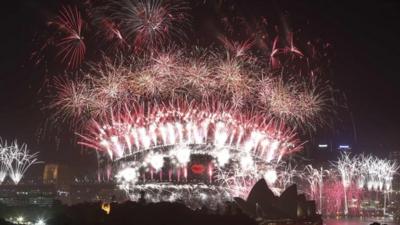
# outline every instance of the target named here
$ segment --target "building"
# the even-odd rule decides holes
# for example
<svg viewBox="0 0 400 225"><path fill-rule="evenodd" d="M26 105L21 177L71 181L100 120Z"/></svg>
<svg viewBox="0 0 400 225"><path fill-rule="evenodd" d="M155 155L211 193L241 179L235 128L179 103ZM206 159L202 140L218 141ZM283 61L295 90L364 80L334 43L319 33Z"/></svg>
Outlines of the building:
<svg viewBox="0 0 400 225"><path fill-rule="evenodd" d="M66 166L57 164L47 164L44 166L43 175L43 184L68 184L72 182L72 177L70 169Z"/></svg>
<svg viewBox="0 0 400 225"><path fill-rule="evenodd" d="M268 186L265 180L261 179L252 188L246 200L238 197L235 200L239 207L247 214L251 217L255 218L260 221L263 221L259 224L274 224L278 225L285 224L297 224L301 225L308 224L315 224L322 225L322 221L321 216L316 213L316 205L315 201L307 200L304 194L298 194L297 187L296 185L292 185L283 191L280 196L276 196Z"/></svg>
<svg viewBox="0 0 400 225"><path fill-rule="evenodd" d="M46 184L50 184L57 183L58 179L58 172L59 166L56 164L46 164L44 168L43 177L43 183Z"/></svg>
<svg viewBox="0 0 400 225"><path fill-rule="evenodd" d="M49 207L53 206L55 200L57 195L57 191L53 185L15 185L9 184L11 185L2 185L0 189L0 203L7 206L26 206L33 205L41 207Z"/></svg>

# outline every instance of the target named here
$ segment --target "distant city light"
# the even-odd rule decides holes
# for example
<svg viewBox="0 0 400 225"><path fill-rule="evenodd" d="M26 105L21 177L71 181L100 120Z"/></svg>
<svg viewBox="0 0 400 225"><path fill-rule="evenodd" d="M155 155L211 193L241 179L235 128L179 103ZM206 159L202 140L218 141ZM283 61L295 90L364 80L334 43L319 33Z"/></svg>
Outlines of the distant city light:
<svg viewBox="0 0 400 225"><path fill-rule="evenodd" d="M24 217L20 216L17 218L17 222L21 223L22 222L24 221Z"/></svg>
<svg viewBox="0 0 400 225"><path fill-rule="evenodd" d="M321 148L327 148L329 146L326 144L319 144L318 147Z"/></svg>
<svg viewBox="0 0 400 225"><path fill-rule="evenodd" d="M102 203L101 208L107 215L109 215L111 210L111 206L110 203Z"/></svg>
<svg viewBox="0 0 400 225"><path fill-rule="evenodd" d="M43 220L45 219L41 219L41 218L37 220L35 224L36 225L46 225L45 221Z"/></svg>
<svg viewBox="0 0 400 225"><path fill-rule="evenodd" d="M338 149L350 149L350 146L348 145L339 145Z"/></svg>

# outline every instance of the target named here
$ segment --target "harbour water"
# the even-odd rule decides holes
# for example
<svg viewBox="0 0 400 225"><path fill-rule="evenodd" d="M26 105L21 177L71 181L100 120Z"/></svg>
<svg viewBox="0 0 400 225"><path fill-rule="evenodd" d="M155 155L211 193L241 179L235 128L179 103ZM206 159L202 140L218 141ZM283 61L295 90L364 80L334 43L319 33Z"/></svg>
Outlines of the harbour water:
<svg viewBox="0 0 400 225"><path fill-rule="evenodd" d="M325 218L324 221L324 225L369 225L374 222L378 222L382 224L393 225L398 225L398 223L393 222L393 220L386 218L381 218L377 217L379 218L337 218L339 219L331 218Z"/></svg>

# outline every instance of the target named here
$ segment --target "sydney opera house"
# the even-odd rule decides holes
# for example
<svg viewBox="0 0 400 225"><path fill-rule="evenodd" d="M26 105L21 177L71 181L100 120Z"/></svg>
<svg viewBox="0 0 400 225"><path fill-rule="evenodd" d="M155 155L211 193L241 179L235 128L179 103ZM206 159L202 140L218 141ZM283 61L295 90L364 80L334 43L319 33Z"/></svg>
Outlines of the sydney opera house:
<svg viewBox="0 0 400 225"><path fill-rule="evenodd" d="M322 224L321 215L316 214L316 206L315 201L307 200L304 194L298 194L296 185L295 184L289 187L278 197L274 195L263 178L255 184L250 193L246 201L241 198L235 198L236 202L242 210L250 216L261 222L261 224L295 224L299 225L304 224Z"/></svg>

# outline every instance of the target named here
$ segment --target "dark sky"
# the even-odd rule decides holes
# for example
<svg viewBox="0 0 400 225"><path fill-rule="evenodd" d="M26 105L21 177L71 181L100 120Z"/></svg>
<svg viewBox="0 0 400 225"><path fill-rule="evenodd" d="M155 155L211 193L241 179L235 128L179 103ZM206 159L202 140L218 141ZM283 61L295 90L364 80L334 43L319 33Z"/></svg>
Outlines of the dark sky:
<svg viewBox="0 0 400 225"><path fill-rule="evenodd" d="M386 152L400 149L400 136L398 130L400 123L400 90L399 86L400 66L400 46L398 42L400 25L400 1L339 1L335 0L313 1L298 0L290 1L251 0L253 1L236 1L236 7L250 13L262 14L268 18L288 13L290 21L298 27L304 22L304 34L314 37L319 37L332 44L332 79L335 84L348 97L348 105L353 113L358 137L357 150L362 151ZM16 0L3 3L1 8L0 75L0 136L7 140L17 139L30 145L32 150L41 152L41 158L46 161L64 162L72 166L81 165L85 162L93 162L92 158L83 153L74 145L64 144L57 150L51 131L47 133L50 138L37 138L38 131L48 116L48 112L41 110L43 104L39 101L44 96L38 92L44 77L43 67L35 67L28 57L38 46L33 39L45 28L46 20L61 4L54 0ZM351 124L338 125L335 135L337 142L353 142Z"/></svg>

